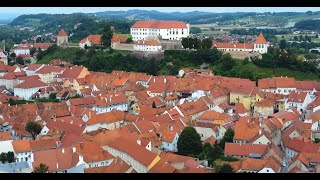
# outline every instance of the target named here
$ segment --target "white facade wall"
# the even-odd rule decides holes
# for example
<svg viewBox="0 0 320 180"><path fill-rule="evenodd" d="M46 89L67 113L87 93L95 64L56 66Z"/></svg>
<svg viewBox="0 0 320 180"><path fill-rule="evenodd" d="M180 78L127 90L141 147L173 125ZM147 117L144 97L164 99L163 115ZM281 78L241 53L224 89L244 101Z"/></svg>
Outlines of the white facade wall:
<svg viewBox="0 0 320 180"><path fill-rule="evenodd" d="M26 55L30 55L30 50L28 49L14 49L14 52L16 55L17 56L21 54Z"/></svg>
<svg viewBox="0 0 320 180"><path fill-rule="evenodd" d="M15 152L14 151L15 155L16 162L28 161L29 157L32 153L31 151L27 152L21 152L17 153Z"/></svg>
<svg viewBox="0 0 320 180"><path fill-rule="evenodd" d="M87 163L85 164L85 168L89 168L100 167L108 166L112 163L113 159L108 159L110 160L106 160L97 162L93 162Z"/></svg>
<svg viewBox="0 0 320 180"><path fill-rule="evenodd" d="M273 172L275 171L271 168L264 167L266 168L264 168L257 173L279 173L277 172Z"/></svg>
<svg viewBox="0 0 320 180"><path fill-rule="evenodd" d="M127 102L125 103L118 103L120 104L104 107L93 107L93 110L97 112L97 114L105 113L107 112L111 112L113 110L128 111L128 104Z"/></svg>
<svg viewBox="0 0 320 180"><path fill-rule="evenodd" d="M34 88L29 88L25 89L21 88L14 88L14 96L17 96L24 99L25 100L31 100L33 95L41 88L45 88L43 87L38 87Z"/></svg>
<svg viewBox="0 0 320 180"><path fill-rule="evenodd" d="M290 159L299 154L297 153L299 152L297 152L293 150L288 147L287 147L285 151L286 156L290 158Z"/></svg>
<svg viewBox="0 0 320 180"><path fill-rule="evenodd" d="M138 173L147 173L147 167L146 167L139 162L134 159L134 158L127 154L118 150L114 149L110 147L107 147L107 151L112 155L115 157L119 157L128 164L132 166L134 170Z"/></svg>
<svg viewBox="0 0 320 180"><path fill-rule="evenodd" d="M13 90L15 86L19 83L17 79L8 80L6 79L0 79L0 86L4 86L7 88L5 89L12 90Z"/></svg>
<svg viewBox="0 0 320 180"><path fill-rule="evenodd" d="M210 137L210 136L214 136L212 137L216 138L216 134L213 130L212 128L200 127L194 127L197 132L200 136L201 137L201 141L203 141Z"/></svg>
<svg viewBox="0 0 320 180"><path fill-rule="evenodd" d="M255 52L259 52L260 54L267 53L268 45L266 44L254 44L254 50Z"/></svg>
<svg viewBox="0 0 320 180"><path fill-rule="evenodd" d="M6 153L10 151L14 152L14 150L12 144L12 140L8 140L6 141L0 141L0 148L1 146L0 150L0 154L2 153Z"/></svg>
<svg viewBox="0 0 320 180"><path fill-rule="evenodd" d="M267 145L271 143L270 140L263 135L263 136L260 137L251 144L263 144Z"/></svg>
<svg viewBox="0 0 320 180"><path fill-rule="evenodd" d="M204 96L206 96L206 91L202 90L194 90L191 95L192 98L196 98L197 100Z"/></svg>
<svg viewBox="0 0 320 180"><path fill-rule="evenodd" d="M133 46L133 49L137 51L143 51L154 52L158 52L162 50L162 46L161 45L157 46L145 45L139 45L137 44Z"/></svg>
<svg viewBox="0 0 320 180"><path fill-rule="evenodd" d="M131 28L131 34L133 41L144 40L145 40L150 36L160 36L163 38L161 39L172 40L181 40L181 39L189 36L189 28L179 28L164 29L146 28ZM188 27L188 25L186 26Z"/></svg>
<svg viewBox="0 0 320 180"><path fill-rule="evenodd" d="M176 133L174 138L172 142L170 142L162 141L162 143L160 147L159 148L164 151L178 152L176 151L178 151L177 147L177 143L179 138L178 133Z"/></svg>
<svg viewBox="0 0 320 180"><path fill-rule="evenodd" d="M84 132L90 132L95 131L101 128L104 128L109 130L113 130L120 127L122 125L120 124L124 122L122 121L117 121L119 122L109 123L102 123L91 125L87 125L85 129L84 128Z"/></svg>

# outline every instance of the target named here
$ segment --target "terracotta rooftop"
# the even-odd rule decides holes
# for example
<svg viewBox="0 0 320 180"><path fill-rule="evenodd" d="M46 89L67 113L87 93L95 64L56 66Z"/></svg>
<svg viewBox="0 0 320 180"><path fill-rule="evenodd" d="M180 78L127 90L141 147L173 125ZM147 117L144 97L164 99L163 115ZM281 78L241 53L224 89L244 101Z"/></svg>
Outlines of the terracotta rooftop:
<svg viewBox="0 0 320 180"><path fill-rule="evenodd" d="M224 155L233 156L249 156L249 154L258 154L263 155L267 152L268 148L268 145L260 144L249 144L231 143L226 143L225 146Z"/></svg>
<svg viewBox="0 0 320 180"><path fill-rule="evenodd" d="M58 36L68 36L66 32L63 30L65 29L61 29L58 34Z"/></svg>
<svg viewBox="0 0 320 180"><path fill-rule="evenodd" d="M187 26L184 22L180 21L138 21L130 28L146 28L163 29L181 28L187 28Z"/></svg>
<svg viewBox="0 0 320 180"><path fill-rule="evenodd" d="M264 37L262 33L263 32L261 32L256 41L255 44L267 44L267 42Z"/></svg>
<svg viewBox="0 0 320 180"><path fill-rule="evenodd" d="M259 133L259 128L260 130L259 124L256 122L252 121L250 117L240 117L239 121L237 121L235 127L234 132L235 130L234 139L235 140L242 140L249 141Z"/></svg>
<svg viewBox="0 0 320 180"><path fill-rule="evenodd" d="M91 42L92 45L101 45L101 39L102 35L89 35L89 36L81 40L80 43L85 43L87 40Z"/></svg>

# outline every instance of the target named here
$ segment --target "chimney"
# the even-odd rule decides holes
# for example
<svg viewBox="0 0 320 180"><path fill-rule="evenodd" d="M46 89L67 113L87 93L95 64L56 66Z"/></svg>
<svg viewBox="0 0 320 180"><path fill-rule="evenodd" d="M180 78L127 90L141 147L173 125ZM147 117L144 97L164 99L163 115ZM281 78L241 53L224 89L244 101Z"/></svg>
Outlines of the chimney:
<svg viewBox="0 0 320 180"><path fill-rule="evenodd" d="M83 142L80 143L80 147L82 150L83 146Z"/></svg>
<svg viewBox="0 0 320 180"><path fill-rule="evenodd" d="M139 139L137 139L137 144L140 145L141 145L141 140Z"/></svg>
<svg viewBox="0 0 320 180"><path fill-rule="evenodd" d="M259 131L259 135L261 135L262 131L260 127Z"/></svg>
<svg viewBox="0 0 320 180"><path fill-rule="evenodd" d="M72 147L72 152L75 153L76 151L76 147Z"/></svg>
<svg viewBox="0 0 320 180"><path fill-rule="evenodd" d="M89 114L89 120L91 118L92 114L91 109L88 114Z"/></svg>
<svg viewBox="0 0 320 180"><path fill-rule="evenodd" d="M155 82L155 77L154 79L154 84Z"/></svg>
<svg viewBox="0 0 320 180"><path fill-rule="evenodd" d="M58 162L56 165L57 169L59 168Z"/></svg>
<svg viewBox="0 0 320 180"><path fill-rule="evenodd" d="M71 119L70 124L73 124L73 120L72 121Z"/></svg>
<svg viewBox="0 0 320 180"><path fill-rule="evenodd" d="M64 148L62 148L62 152L64 155Z"/></svg>
<svg viewBox="0 0 320 180"><path fill-rule="evenodd" d="M166 83L166 78L164 78L164 83Z"/></svg>
<svg viewBox="0 0 320 180"><path fill-rule="evenodd" d="M17 109L17 105L16 103L16 107Z"/></svg>

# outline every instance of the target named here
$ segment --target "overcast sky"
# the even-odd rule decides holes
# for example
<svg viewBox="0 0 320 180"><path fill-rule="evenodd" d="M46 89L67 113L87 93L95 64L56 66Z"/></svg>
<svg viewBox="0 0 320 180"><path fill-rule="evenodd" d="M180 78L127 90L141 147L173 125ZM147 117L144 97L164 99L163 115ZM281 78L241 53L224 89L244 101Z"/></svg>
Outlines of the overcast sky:
<svg viewBox="0 0 320 180"><path fill-rule="evenodd" d="M184 12L196 11L217 12L219 13L224 12L305 12L309 10L314 11L320 11L320 8L312 7L0 7L0 13L21 14L35 14L40 13L59 14L63 13L67 14L76 12L91 13L112 10L116 11L119 10L128 10L132 9L151 10L157 10L163 12L177 12L175 11Z"/></svg>

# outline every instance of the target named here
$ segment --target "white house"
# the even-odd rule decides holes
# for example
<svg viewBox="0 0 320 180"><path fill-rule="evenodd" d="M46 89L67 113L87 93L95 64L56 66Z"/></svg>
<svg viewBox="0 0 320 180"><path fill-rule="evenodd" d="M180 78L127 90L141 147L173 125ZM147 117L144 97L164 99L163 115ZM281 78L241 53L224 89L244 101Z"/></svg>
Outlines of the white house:
<svg viewBox="0 0 320 180"><path fill-rule="evenodd" d="M30 55L30 51L31 47L27 45L19 45L17 46L13 49L13 50L16 55L17 56L21 54L24 55Z"/></svg>
<svg viewBox="0 0 320 180"><path fill-rule="evenodd" d="M189 24L187 24L181 21L137 21L131 28L131 34L133 41L144 40L151 36L156 37L161 37L161 39L172 40L181 40L181 39L189 36L189 33L190 29Z"/></svg>
<svg viewBox="0 0 320 180"><path fill-rule="evenodd" d="M203 141L207 139L211 136L214 136L212 137L216 138L216 134L214 130L212 128L206 127L202 127L196 126L193 128L195 128L197 132L200 136L201 137L201 141Z"/></svg>
<svg viewBox="0 0 320 180"><path fill-rule="evenodd" d="M26 80L23 82L14 87L14 95L18 97L25 99L23 100L28 100L32 99L32 98L36 92L38 92L40 88L44 88L47 87L47 84L40 81L41 80L34 79Z"/></svg>
<svg viewBox="0 0 320 180"><path fill-rule="evenodd" d="M313 100L308 92L291 92L288 97L288 99L286 103L285 104L285 109L287 110L292 108L296 108L299 112L306 110L308 104L310 104Z"/></svg>
<svg viewBox="0 0 320 180"><path fill-rule="evenodd" d="M5 55L1 50L0 53L0 61L4 63L6 66L8 64L8 60L7 55Z"/></svg>
<svg viewBox="0 0 320 180"><path fill-rule="evenodd" d="M28 66L25 70L25 71L27 75L28 76L32 76L33 75L39 70L43 67L44 67L44 64L32 64Z"/></svg>
<svg viewBox="0 0 320 180"><path fill-rule="evenodd" d="M177 147L177 143L179 138L178 132L175 130L174 130L172 126L169 126L167 130L167 128L162 130L161 135L161 139L162 143L160 147L159 148L160 150L165 151L176 152L178 151Z"/></svg>
<svg viewBox="0 0 320 180"><path fill-rule="evenodd" d="M159 40L140 40L136 41L133 47L134 50L137 51L144 51L153 52L157 52L162 50L162 48L161 44Z"/></svg>
<svg viewBox="0 0 320 180"><path fill-rule="evenodd" d="M128 164L132 166L134 170L138 173L146 173L160 161L160 157L154 153L148 150L144 147L138 144L140 142L135 142L129 137L120 137L107 145L106 149L111 155L120 157L123 160Z"/></svg>
<svg viewBox="0 0 320 180"><path fill-rule="evenodd" d="M123 125L125 115L123 111L119 111L115 110L114 111L103 113L98 114L94 116L86 122L86 127L84 130L84 132L88 132L95 131L99 129L104 129L113 130L120 127L122 125Z"/></svg>
<svg viewBox="0 0 320 180"><path fill-rule="evenodd" d="M83 39L79 42L79 46L80 48L85 49L85 46L90 47L94 45L101 45L101 39L102 35L89 35L89 36Z"/></svg>
<svg viewBox="0 0 320 180"><path fill-rule="evenodd" d="M93 110L97 112L97 114L109 112L113 110L126 111L128 111L128 105L127 98L122 94L116 94L112 95L109 95L105 97L100 97L102 96L96 97L99 99L93 107Z"/></svg>
<svg viewBox="0 0 320 180"><path fill-rule="evenodd" d="M2 153L6 153L10 151L14 152L13 151L15 150L13 150L12 141L11 133L7 131L8 132L0 132L0 154Z"/></svg>

